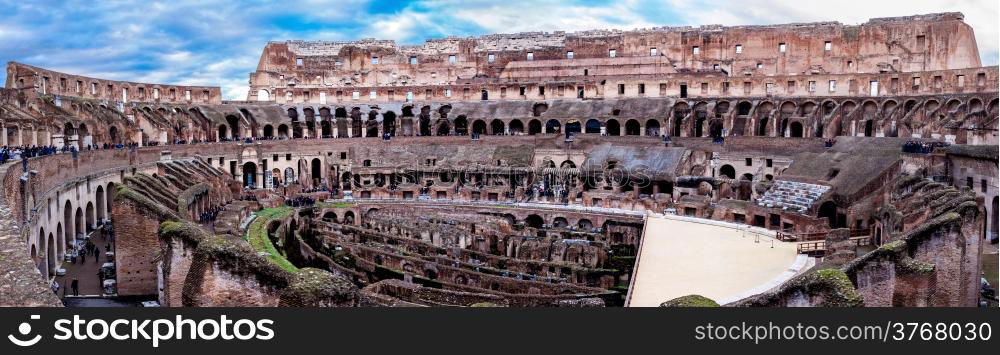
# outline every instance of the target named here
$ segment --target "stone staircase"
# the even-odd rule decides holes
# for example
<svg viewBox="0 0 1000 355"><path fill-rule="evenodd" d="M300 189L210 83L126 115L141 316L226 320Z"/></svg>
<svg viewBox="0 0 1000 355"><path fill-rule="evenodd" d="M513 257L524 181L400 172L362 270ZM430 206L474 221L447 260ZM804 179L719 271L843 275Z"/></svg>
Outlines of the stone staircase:
<svg viewBox="0 0 1000 355"><path fill-rule="evenodd" d="M790 181L776 180L767 192L755 202L760 206L772 208L778 208L803 213L807 210L825 193L831 188L828 186Z"/></svg>

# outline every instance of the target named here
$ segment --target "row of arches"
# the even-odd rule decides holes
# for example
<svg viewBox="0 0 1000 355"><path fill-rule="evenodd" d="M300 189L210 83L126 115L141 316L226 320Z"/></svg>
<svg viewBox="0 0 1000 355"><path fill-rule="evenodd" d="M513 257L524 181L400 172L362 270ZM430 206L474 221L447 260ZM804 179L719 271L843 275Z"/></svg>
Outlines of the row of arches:
<svg viewBox="0 0 1000 355"><path fill-rule="evenodd" d="M79 200L67 199L62 203L62 215L53 219L52 211L59 206L49 204L46 209L48 223L40 223L36 237L29 242L31 256L41 274L46 277L50 277L63 259L68 251L74 249L74 243L78 240L82 240L85 235L96 228L98 221L110 218L115 184L111 182L106 185L97 185L92 198L88 197ZM51 226L53 221L56 228L46 231L45 225Z"/></svg>

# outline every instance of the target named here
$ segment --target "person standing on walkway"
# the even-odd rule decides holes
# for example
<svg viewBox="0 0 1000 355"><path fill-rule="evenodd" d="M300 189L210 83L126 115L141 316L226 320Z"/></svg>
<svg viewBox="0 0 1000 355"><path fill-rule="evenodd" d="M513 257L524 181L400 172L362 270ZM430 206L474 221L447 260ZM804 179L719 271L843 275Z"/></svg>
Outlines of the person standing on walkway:
<svg viewBox="0 0 1000 355"><path fill-rule="evenodd" d="M78 281L77 279L73 279L71 283L72 292L74 296L79 296L78 287Z"/></svg>

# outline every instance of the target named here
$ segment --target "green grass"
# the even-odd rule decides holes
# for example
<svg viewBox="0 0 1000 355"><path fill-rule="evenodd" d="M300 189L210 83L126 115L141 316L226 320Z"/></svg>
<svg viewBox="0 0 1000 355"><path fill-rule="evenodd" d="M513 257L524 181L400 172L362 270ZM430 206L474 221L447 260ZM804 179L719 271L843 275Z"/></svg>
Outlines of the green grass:
<svg viewBox="0 0 1000 355"><path fill-rule="evenodd" d="M322 208L345 208L354 207L356 203L352 202L335 202L331 203L325 202L320 202L322 203L317 203L316 206Z"/></svg>
<svg viewBox="0 0 1000 355"><path fill-rule="evenodd" d="M985 277L995 290L999 285L998 284L998 262L1000 262L1000 254L983 254L982 263L982 269L985 275Z"/></svg>
<svg viewBox="0 0 1000 355"><path fill-rule="evenodd" d="M297 272L299 269L286 259L274 246L269 239L267 231L267 226L272 220L279 219L289 216L294 212L293 208L286 206L272 208L267 208L257 212L257 218L250 224L246 237L251 246L258 252L265 252L269 254L267 258L274 263L283 269L290 272Z"/></svg>

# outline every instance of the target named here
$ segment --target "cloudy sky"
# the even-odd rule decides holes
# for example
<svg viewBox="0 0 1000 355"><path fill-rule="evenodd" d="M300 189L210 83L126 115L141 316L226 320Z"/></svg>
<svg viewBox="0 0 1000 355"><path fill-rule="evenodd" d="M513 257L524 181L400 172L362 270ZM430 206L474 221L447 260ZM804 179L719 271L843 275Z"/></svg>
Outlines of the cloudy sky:
<svg viewBox="0 0 1000 355"><path fill-rule="evenodd" d="M226 99L245 99L249 73L254 70L264 44L270 40L350 40L362 38L392 39L403 44L417 44L428 38L528 31L581 30L607 28L628 29L666 25L726 24L731 25L826 21L858 24L870 18L961 10L976 33L984 65L998 64L998 2L994 0L909 0L904 2L863 0L815 1L791 0L620 0L616 1L580 0L573 1L517 0L488 1L474 0L386 1L351 0L261 1L205 0L137 1L116 0L63 2L39 0L0 0L0 61L16 61L65 72L101 78L185 85L221 85ZM0 81L7 80L1 70Z"/></svg>

